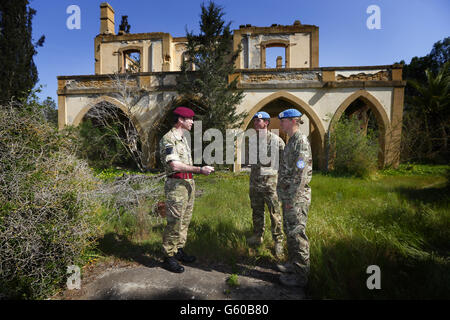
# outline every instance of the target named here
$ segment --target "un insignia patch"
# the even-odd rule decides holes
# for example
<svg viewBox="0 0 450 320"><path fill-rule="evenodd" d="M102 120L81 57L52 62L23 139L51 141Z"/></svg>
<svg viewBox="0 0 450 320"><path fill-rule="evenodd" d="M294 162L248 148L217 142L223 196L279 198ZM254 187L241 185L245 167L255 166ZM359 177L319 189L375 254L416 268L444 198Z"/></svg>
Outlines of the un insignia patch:
<svg viewBox="0 0 450 320"><path fill-rule="evenodd" d="M296 165L299 169L303 169L305 166L305 162L301 159L297 161Z"/></svg>

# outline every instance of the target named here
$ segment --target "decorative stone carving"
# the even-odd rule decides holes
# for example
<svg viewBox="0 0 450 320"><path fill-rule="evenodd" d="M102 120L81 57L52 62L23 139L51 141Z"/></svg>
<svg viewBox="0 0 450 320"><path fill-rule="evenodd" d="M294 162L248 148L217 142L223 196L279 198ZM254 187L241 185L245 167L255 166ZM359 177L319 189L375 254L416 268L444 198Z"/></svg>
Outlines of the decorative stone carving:
<svg viewBox="0 0 450 320"><path fill-rule="evenodd" d="M276 71L278 72L250 73L243 73L242 78L242 83L252 83L275 82L284 82L307 81L320 81L320 75L318 72L298 71L284 72Z"/></svg>
<svg viewBox="0 0 450 320"><path fill-rule="evenodd" d="M73 79L75 80L67 80L66 85L67 89L74 89L95 88L110 88L115 86L115 80L108 79L102 80L77 80ZM138 85L137 79L128 79L128 83L127 84L128 86L137 87Z"/></svg>
<svg viewBox="0 0 450 320"><path fill-rule="evenodd" d="M368 74L364 72L361 72L347 76L347 77L340 74L336 74L336 80L339 81L386 81L390 80L390 75L389 71L385 70L381 71L380 71L373 74Z"/></svg>

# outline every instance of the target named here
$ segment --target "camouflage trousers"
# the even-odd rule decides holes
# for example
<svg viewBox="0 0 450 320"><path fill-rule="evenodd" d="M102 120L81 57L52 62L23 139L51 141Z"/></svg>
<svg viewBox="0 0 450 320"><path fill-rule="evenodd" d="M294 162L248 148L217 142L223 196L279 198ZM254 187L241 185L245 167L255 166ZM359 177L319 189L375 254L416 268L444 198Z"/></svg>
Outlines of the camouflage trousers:
<svg viewBox="0 0 450 320"><path fill-rule="evenodd" d="M304 201L297 201L283 200L283 225L287 240L287 245L289 261L299 268L296 270L307 277L309 273L310 266L309 259L309 241L305 231L310 202Z"/></svg>
<svg viewBox="0 0 450 320"><path fill-rule="evenodd" d="M258 236L263 236L265 228L265 203L267 205L271 221L271 225L272 237L275 242L279 242L283 241L282 221L282 217L280 208L280 204L278 200L277 193L275 188L250 185L249 195L253 212L252 216L253 220L253 233Z"/></svg>
<svg viewBox="0 0 450 320"><path fill-rule="evenodd" d="M165 185L166 205L166 216L167 224L163 234L163 251L166 256L172 256L177 253L178 248L183 248L185 245L187 237L188 229L192 216L195 194L195 187L194 180L188 180L167 178Z"/></svg>

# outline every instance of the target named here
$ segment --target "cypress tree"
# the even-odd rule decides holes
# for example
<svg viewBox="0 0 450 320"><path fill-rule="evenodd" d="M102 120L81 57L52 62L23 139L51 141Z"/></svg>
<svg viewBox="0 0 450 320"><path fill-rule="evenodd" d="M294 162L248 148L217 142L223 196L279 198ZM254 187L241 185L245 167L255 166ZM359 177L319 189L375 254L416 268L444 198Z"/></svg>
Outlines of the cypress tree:
<svg viewBox="0 0 450 320"><path fill-rule="evenodd" d="M196 112L203 125L203 131L213 127L224 132L225 129L239 126L246 114L236 114L236 107L244 96L243 91L236 88L237 81L228 82L229 75L234 73L234 63L240 52L241 48L233 52L233 36L230 28L231 22L225 24L223 8L210 1L207 6L201 4L200 34L196 35L186 30L187 36L187 46L184 60L181 67L182 72L177 82L177 92L197 108Z"/></svg>
<svg viewBox="0 0 450 320"><path fill-rule="evenodd" d="M27 97L30 91L34 87L38 80L38 74L36 66L33 60L33 56L37 53L36 48L42 46L45 40L45 36L41 36L37 42L33 43L32 34L32 20L37 11L31 8L30 9L28 0L1 0L0 5L0 103L5 103L13 99L22 99Z"/></svg>

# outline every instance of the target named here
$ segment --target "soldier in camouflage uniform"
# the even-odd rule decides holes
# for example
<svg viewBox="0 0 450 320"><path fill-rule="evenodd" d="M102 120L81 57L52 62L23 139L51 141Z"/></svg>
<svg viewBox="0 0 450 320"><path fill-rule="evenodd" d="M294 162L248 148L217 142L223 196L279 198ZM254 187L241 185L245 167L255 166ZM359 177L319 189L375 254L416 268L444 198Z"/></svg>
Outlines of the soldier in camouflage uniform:
<svg viewBox="0 0 450 320"><path fill-rule="evenodd" d="M160 157L166 173L167 179L165 183L166 207L166 214L167 224L163 236L163 249L165 257L164 264L169 271L180 273L185 269L176 261L191 262L195 261L195 257L187 255L183 250L186 242L187 234L192 215L195 195L195 185L192 173L200 173L208 176L215 169L209 166L199 167L193 166L191 151L186 139L183 135L184 130L191 130L193 120L194 112L190 109L183 107L179 107L174 110L175 122L174 126L169 132L164 135L160 141Z"/></svg>
<svg viewBox="0 0 450 320"><path fill-rule="evenodd" d="M287 239L289 262L283 265L278 265L278 269L284 273L279 277L282 284L292 286L306 286L308 280L309 270L309 242L305 232L308 213L311 200L311 189L309 185L312 177L312 155L309 141L305 135L300 132L299 128L299 124L303 123L300 118L302 114L297 109L288 109L279 114L281 129L289 135L289 139L284 150L282 161L280 165L277 190L278 196L282 202L283 212L283 223L284 229Z"/></svg>
<svg viewBox="0 0 450 320"><path fill-rule="evenodd" d="M278 200L276 189L277 184L278 164L274 166L270 163L262 165L260 159L260 152L265 152L266 150L259 150L260 143L260 139L266 139L267 147L267 155L272 161L271 152L271 147L276 146L278 154L277 161L282 153L285 145L282 139L267 129L270 121L270 115L265 112L258 112L253 116L254 127L257 131L257 163L251 165L250 182L249 194L253 213L253 235L248 240L249 245L259 245L262 243L265 226L265 203L267 205L271 220L271 225L272 237L275 243L275 256L280 259L283 257L283 242L282 219L280 204Z"/></svg>

